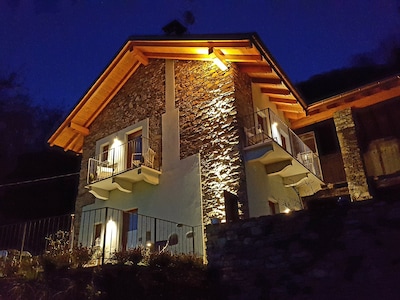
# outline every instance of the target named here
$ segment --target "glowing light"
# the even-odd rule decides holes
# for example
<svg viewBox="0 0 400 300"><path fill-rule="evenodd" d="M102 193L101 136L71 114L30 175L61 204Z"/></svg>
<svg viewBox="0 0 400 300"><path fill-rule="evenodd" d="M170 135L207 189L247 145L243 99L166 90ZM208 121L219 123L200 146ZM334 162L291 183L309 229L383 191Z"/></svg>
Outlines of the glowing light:
<svg viewBox="0 0 400 300"><path fill-rule="evenodd" d="M107 222L106 229L105 244L105 248L111 253L116 250L117 242L117 226L116 222L111 219Z"/></svg>
<svg viewBox="0 0 400 300"><path fill-rule="evenodd" d="M291 210L289 208L285 208L283 211L283 213L288 214Z"/></svg>
<svg viewBox="0 0 400 300"><path fill-rule="evenodd" d="M108 162L113 165L116 173L119 169L117 168L122 168L124 164L123 162L124 156L124 147L122 147L122 141L120 141L117 137L113 139L113 144L112 144L108 153Z"/></svg>
<svg viewBox="0 0 400 300"><path fill-rule="evenodd" d="M228 68L224 63L224 62L217 57L216 56L213 60L213 63L219 67L222 71L226 71Z"/></svg>
<svg viewBox="0 0 400 300"><path fill-rule="evenodd" d="M219 67L222 71L226 71L228 69L228 65L227 67L224 57L224 55L221 50L213 48L210 48L209 50L209 54L213 56L213 63Z"/></svg>
<svg viewBox="0 0 400 300"><path fill-rule="evenodd" d="M281 138L278 130L278 124L277 122L273 122L271 126L272 136L275 141L279 144L282 145L282 144Z"/></svg>

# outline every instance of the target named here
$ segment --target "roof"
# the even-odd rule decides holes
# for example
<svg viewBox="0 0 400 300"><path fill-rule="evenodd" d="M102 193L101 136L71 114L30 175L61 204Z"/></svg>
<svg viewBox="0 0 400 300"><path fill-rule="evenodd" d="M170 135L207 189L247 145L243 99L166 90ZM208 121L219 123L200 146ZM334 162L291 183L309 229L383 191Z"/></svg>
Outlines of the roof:
<svg viewBox="0 0 400 300"><path fill-rule="evenodd" d="M284 112L287 118L294 120L305 116L306 104L287 77L255 33L248 34L222 35L214 35L150 36L130 37L103 72L85 94L48 141L51 146L55 145L61 147L66 151L70 150L82 154L83 140L89 133L89 127L125 83L140 66L148 64L149 59L166 59L211 61L215 56L209 55L211 51L216 52L228 62L236 64L241 72L247 73L254 84L259 85L262 93L269 95L270 101L275 103L278 109Z"/></svg>
<svg viewBox="0 0 400 300"><path fill-rule="evenodd" d="M291 128L294 129L302 128L319 122L332 118L335 112L348 108L361 108L373 105L385 101L390 100L396 97L400 97L400 74L387 78L383 79L380 81L374 82L322 100L308 106L307 109L307 116L293 121L291 123Z"/></svg>

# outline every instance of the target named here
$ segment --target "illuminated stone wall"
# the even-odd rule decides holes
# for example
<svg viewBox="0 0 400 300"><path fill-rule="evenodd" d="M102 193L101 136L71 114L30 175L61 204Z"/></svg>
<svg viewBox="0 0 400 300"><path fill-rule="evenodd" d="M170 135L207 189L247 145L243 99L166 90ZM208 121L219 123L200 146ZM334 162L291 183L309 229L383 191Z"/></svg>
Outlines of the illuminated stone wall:
<svg viewBox="0 0 400 300"><path fill-rule="evenodd" d="M334 114L334 120L339 143L341 150L348 187L351 199L354 201L366 200L371 198L369 191L366 174L364 167L360 150L356 134L356 130L351 108L347 108Z"/></svg>
<svg viewBox="0 0 400 300"><path fill-rule="evenodd" d="M207 226L207 255L209 267L218 272L221 279L220 286L227 287L223 299L379 299L398 299L398 279L400 275L400 241L397 237L400 233L400 201L387 202L367 200L340 207L336 206L323 207L310 211L306 210L284 214L249 219L231 223Z"/></svg>
<svg viewBox="0 0 400 300"><path fill-rule="evenodd" d="M165 111L165 64L164 60L151 60L148 66L140 66L135 73L126 83L107 106L100 114L89 128L90 134L84 139L83 151L80 174L80 180L77 198L75 206L76 220L75 225L76 229L75 234L80 233L78 231L82 207L95 202L95 198L85 188L86 182L88 158L95 156L96 141L118 131L123 129L144 119L149 117L149 136L151 141L155 141L161 143L161 116ZM161 159L159 152L157 159Z"/></svg>
<svg viewBox="0 0 400 300"><path fill-rule="evenodd" d="M212 62L178 61L175 65L176 95L176 105L179 109L180 117L181 159L200 152L201 158L201 173L204 220L207 224L211 217L225 218L225 208L223 195L224 189L239 196L239 207L242 215L247 216L248 210L245 181L245 175L240 143L241 137L239 128L240 118L238 112L244 113L245 101L251 101L251 84L248 77L239 74L233 65L227 72L221 72Z"/></svg>

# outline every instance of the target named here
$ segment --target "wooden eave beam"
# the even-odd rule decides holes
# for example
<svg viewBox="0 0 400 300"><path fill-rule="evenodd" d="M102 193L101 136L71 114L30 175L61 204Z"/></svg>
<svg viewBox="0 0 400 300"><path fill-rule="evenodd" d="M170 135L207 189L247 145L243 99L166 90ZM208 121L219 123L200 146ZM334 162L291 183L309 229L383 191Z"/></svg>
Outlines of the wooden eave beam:
<svg viewBox="0 0 400 300"><path fill-rule="evenodd" d="M139 49L135 48L133 50L133 56L144 65L147 66L149 62L148 59L148 57L142 53Z"/></svg>
<svg viewBox="0 0 400 300"><path fill-rule="evenodd" d="M168 53L156 52L145 52L142 54L148 58L155 59L165 59L188 60L196 60L209 61L213 59L207 54L182 53L176 53L178 52L172 53L173 52ZM250 62L248 61L256 62L261 60L261 55L250 55L246 54L240 55L236 55L224 54L224 60L232 62Z"/></svg>
<svg viewBox="0 0 400 300"><path fill-rule="evenodd" d="M88 128L77 124L73 122L71 122L69 127L73 130L82 135L85 136L89 135L89 130Z"/></svg>
<svg viewBox="0 0 400 300"><path fill-rule="evenodd" d="M304 112L284 112L285 117L290 120L297 120L306 116L306 113Z"/></svg>
<svg viewBox="0 0 400 300"><path fill-rule="evenodd" d="M281 103L292 104L296 104L297 102L297 100L293 98L283 98L269 97L269 101L273 103Z"/></svg>
<svg viewBox="0 0 400 300"><path fill-rule="evenodd" d="M265 64L259 64L243 63L239 63L237 64L240 71L244 73L272 73L272 69L269 65Z"/></svg>
<svg viewBox="0 0 400 300"><path fill-rule="evenodd" d="M276 85L280 85L282 84L282 80L279 78L274 78L256 77L252 77L251 79L252 83L259 84Z"/></svg>
<svg viewBox="0 0 400 300"><path fill-rule="evenodd" d="M304 110L299 104L287 105L279 103L280 104L276 104L277 109L286 112L300 113L304 112Z"/></svg>
<svg viewBox="0 0 400 300"><path fill-rule="evenodd" d="M261 93L268 94L288 95L292 94L291 93L288 89L284 88L274 88L270 87L268 88L265 87L261 88Z"/></svg>

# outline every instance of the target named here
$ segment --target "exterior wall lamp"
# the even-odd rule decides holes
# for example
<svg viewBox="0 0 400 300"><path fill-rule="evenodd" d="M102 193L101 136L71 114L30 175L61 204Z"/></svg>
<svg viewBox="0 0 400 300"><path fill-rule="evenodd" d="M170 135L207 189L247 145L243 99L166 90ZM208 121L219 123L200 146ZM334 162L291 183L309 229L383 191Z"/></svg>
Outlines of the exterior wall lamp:
<svg viewBox="0 0 400 300"><path fill-rule="evenodd" d="M226 71L228 68L224 55L221 50L213 48L209 48L209 55L213 57L212 59L214 64L218 66L222 71Z"/></svg>

